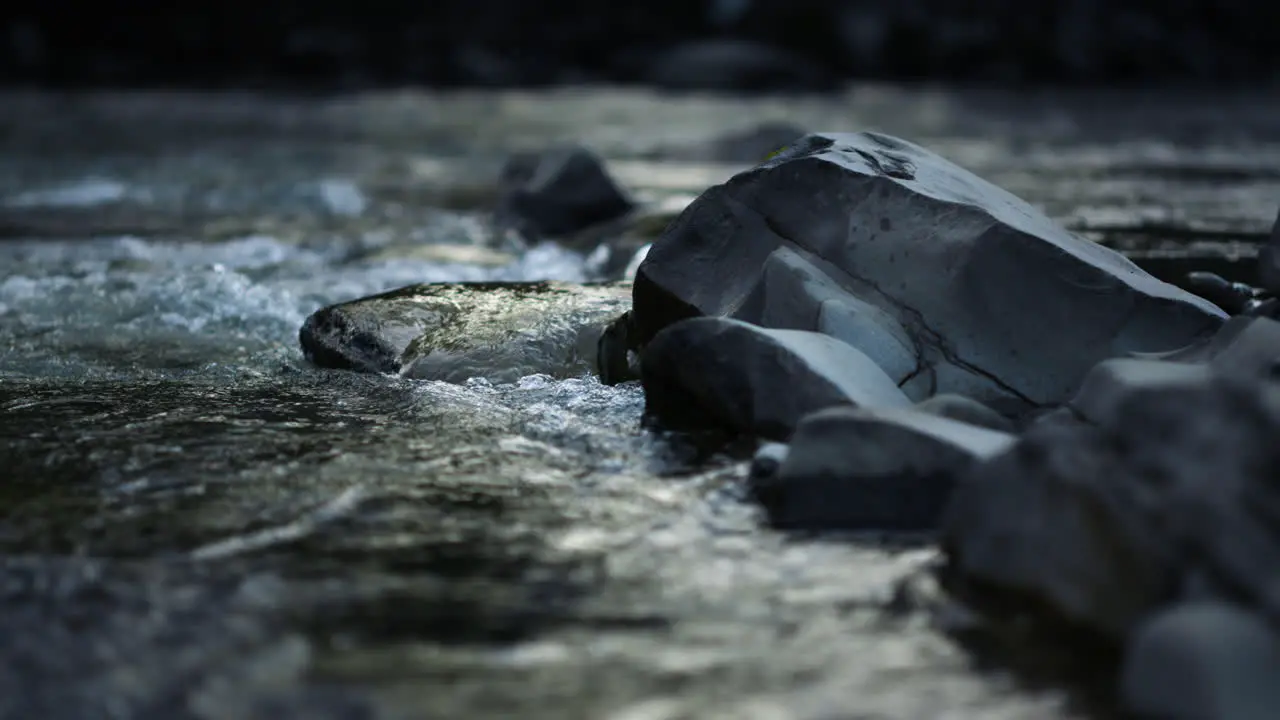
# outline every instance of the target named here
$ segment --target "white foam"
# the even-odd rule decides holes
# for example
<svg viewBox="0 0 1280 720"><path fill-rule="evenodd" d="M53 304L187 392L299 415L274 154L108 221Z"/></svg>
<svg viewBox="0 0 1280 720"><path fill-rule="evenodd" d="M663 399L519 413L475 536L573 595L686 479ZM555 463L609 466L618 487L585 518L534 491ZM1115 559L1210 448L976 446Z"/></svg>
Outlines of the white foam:
<svg viewBox="0 0 1280 720"><path fill-rule="evenodd" d="M32 190L17 194L5 199L4 204L13 207L89 207L119 202L128 199L146 199L146 193L117 180L106 178L87 178L82 180L57 186Z"/></svg>

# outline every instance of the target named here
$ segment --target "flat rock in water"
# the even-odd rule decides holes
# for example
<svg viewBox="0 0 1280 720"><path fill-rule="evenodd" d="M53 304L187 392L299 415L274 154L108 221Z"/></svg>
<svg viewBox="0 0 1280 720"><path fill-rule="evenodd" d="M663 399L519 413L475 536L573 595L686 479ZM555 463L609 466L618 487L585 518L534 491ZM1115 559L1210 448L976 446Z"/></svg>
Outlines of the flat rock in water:
<svg viewBox="0 0 1280 720"><path fill-rule="evenodd" d="M911 409L862 409L835 407L804 417L776 474L760 477L753 483L753 491L768 512L772 525L788 529L913 531L934 530L957 481L975 459L986 459L1008 448L1015 441L1013 436Z"/></svg>
<svg viewBox="0 0 1280 720"><path fill-rule="evenodd" d="M633 345L642 346L673 321L696 316L730 317L774 327L825 332L853 344L875 360L916 402L937 393L956 393L984 402L1005 415L1065 401L1096 362L1131 352L1168 352L1188 345L1219 328L1226 313L1205 300L1152 277L1119 254L1066 231L1025 202L927 150L898 138L868 133L807 135L767 162L703 193L653 246L635 277Z"/></svg>
<svg viewBox="0 0 1280 720"><path fill-rule="evenodd" d="M475 376L499 382L539 373L560 377L582 375L595 369L597 343L606 325L628 307L628 284L580 285L556 282L421 284L324 308L309 316L300 331L300 342L307 357L318 366L372 373L390 373L414 378L461 382Z"/></svg>
<svg viewBox="0 0 1280 720"><path fill-rule="evenodd" d="M835 338L816 332L768 329L725 318L693 318L668 327L648 344L641 356L641 376L645 391L647 416L666 426L679 429L721 428L769 439L786 440L804 415L835 405L901 407L910 402L880 367L860 351Z"/></svg>
<svg viewBox="0 0 1280 720"><path fill-rule="evenodd" d="M1280 466L1280 388L1268 382L1241 380L1210 372L1195 374L1176 372L1164 378L1138 374L1139 382L1115 384L1122 390L1106 403L1083 403L1092 421L1034 423L1009 450L974 466L955 492L944 521L943 546L958 577L969 579L971 587L995 588L1034 598L1069 622L1120 639L1149 614L1185 597L1221 597L1244 601L1272 620L1280 620L1280 486L1274 469ZM1119 362L1106 371L1122 381L1125 365Z"/></svg>
<svg viewBox="0 0 1280 720"><path fill-rule="evenodd" d="M1280 634L1260 616L1225 602L1194 602L1159 613L1139 626L1128 644L1121 684L1121 696L1128 710L1140 716L1166 720L1270 720L1280 714Z"/></svg>

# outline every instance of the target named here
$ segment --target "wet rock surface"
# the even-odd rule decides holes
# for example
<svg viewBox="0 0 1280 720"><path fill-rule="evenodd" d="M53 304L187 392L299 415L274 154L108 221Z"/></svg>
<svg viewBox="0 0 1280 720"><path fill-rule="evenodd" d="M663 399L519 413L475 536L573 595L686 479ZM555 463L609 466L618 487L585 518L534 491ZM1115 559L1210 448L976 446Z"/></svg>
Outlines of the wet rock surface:
<svg viewBox="0 0 1280 720"><path fill-rule="evenodd" d="M674 324L663 330L647 345L641 356L641 374L646 400L646 414L662 426L692 429L720 427L749 435L778 440L789 438L803 416L836 405L896 407L909 405L909 399L867 354L833 337L817 332L771 329L723 318L692 318Z"/></svg>
<svg viewBox="0 0 1280 720"><path fill-rule="evenodd" d="M627 309L629 285L589 285L543 282L539 283L489 283L417 285L324 308L311 315L300 329L300 341L306 358L322 367L394 374L417 379L463 382L475 376L510 383L524 376L539 374L554 377L572 377L591 372L597 367L596 349L606 324Z"/></svg>
<svg viewBox="0 0 1280 720"><path fill-rule="evenodd" d="M950 632L951 592L980 605L963 583L930 591L936 546L777 532L747 486L792 461L790 446L722 455L640 427L646 401L640 382L605 386L589 373L447 382L318 368L304 358L297 332L318 309L423 283L601 280L600 259L569 242L493 248L488 226L506 158L572 141L592 149L648 219L604 232L650 239L695 196L754 164L661 155L780 120L805 128L883 129L918 143L1025 199L1053 220L1129 255L1167 280L1211 266L1231 281L1255 282L1254 252L1274 222L1280 114L1259 94L974 93L865 87L848 97L785 100L655 96L640 92L393 94L277 99L245 95L5 94L0 115L0 597L0 717L501 717L828 718L855 715L912 720L952 713L1004 720L1106 717L1122 702L1112 673L1099 697L1059 666L1073 658L1104 668L1108 658L1056 643L1008 643L1005 651ZM1231 319L1213 339L1172 354L1235 378L1179 387L1164 401L1127 399L1119 432L1086 424L1068 407L1042 415L1008 451L974 464L989 468L1029 451L1009 497L978 497L992 513L968 531L1020 530L1028 553L1048 536L1024 521L1036 507L1063 513L1110 489L1077 464L1129 442L1115 495L1156 518L1175 517L1159 479L1187 489L1187 525L1125 520L1134 535L1097 536L1111 525L1068 526L1034 557L1046 570L1061 552L1121 548L1155 564L1125 571L1118 596L1111 565L1065 567L1057 580L993 562L972 568L973 595L1006 600L1038 582L1098 617L1153 617L1133 609L1164 597L1224 598L1273 624L1270 556L1268 487L1243 463L1269 416L1264 368L1271 325ZM860 305L845 325L879 341L877 364L897 369L902 335ZM1168 558L1157 550L1173 534L1202 551ZM1016 602L977 625L997 627L1029 606ZM1044 458L1061 458L1069 484L1036 469ZM1189 579L1163 595L1146 570ZM1080 491L1037 504L1026 496L1063 485ZM953 497L980 495L971 471L955 485ZM1203 646L1180 656L1208 667ZM1000 577L1016 579L1014 592L995 593ZM1176 419L1192 414L1215 420L1202 427Z"/></svg>
<svg viewBox="0 0 1280 720"><path fill-rule="evenodd" d="M638 269L635 284L632 341L640 348L670 323L695 315L727 316L768 326L822 332L852 345L874 359L916 401L940 392L965 395L1011 415L1064 401L1093 364L1124 352L1173 351L1211 333L1226 315L1213 304L1149 276L1119 254L1068 233L1025 202L918 145L879 133L808 135L767 162L703 193L654 245Z"/></svg>
<svg viewBox="0 0 1280 720"><path fill-rule="evenodd" d="M1144 361L1111 361L1096 369L1071 406L1083 419L1034 425L1003 453L973 466L959 485L944 522L943 544L953 571L974 591L1011 593L1025 600L1023 613L1047 613L1055 621L1085 629L1127 649L1126 701L1133 709L1170 717L1249 717L1272 698L1271 684L1237 677L1231 668L1263 663L1257 671L1274 678L1280 667L1271 657L1280 610L1280 587L1275 580L1280 563L1280 515L1276 514L1275 439L1280 431L1280 389L1271 381L1226 374L1206 365ZM1258 616L1256 641L1235 646L1216 640L1198 619L1173 620L1197 612L1185 604L1209 600L1239 606ZM1188 675L1183 695L1156 688L1156 678L1175 669Z"/></svg>
<svg viewBox="0 0 1280 720"><path fill-rule="evenodd" d="M1014 440L1013 436L909 409L861 409L835 407L806 415L791 437L787 454L775 471L753 484L753 492L766 508L771 522L778 527L811 530L935 531L957 481L975 460L986 459L1006 449Z"/></svg>

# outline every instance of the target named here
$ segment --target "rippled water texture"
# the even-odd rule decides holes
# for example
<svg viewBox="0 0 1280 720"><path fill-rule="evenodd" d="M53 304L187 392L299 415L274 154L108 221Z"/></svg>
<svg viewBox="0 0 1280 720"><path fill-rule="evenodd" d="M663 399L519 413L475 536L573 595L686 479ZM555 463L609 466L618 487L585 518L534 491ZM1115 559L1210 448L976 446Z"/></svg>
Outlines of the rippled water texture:
<svg viewBox="0 0 1280 720"><path fill-rule="evenodd" d="M1228 269L1250 256L1280 197L1280 112L1250 97L965 95L866 88L840 99L781 102L664 98L634 93L387 95L329 100L271 100L246 96L6 96L0 103L0 685L0 718L484 718L1040 718L1073 717L1079 708L1059 686L1031 687L1006 670L984 668L921 613L885 611L894 583L926 563L931 552L843 540L790 538L764 529L740 487L741 462L699 456L638 429L643 396L634 384L606 388L590 377L451 384L316 370L304 362L295 338L305 316L323 305L428 280L594 280L593 259L551 243L523 250L485 243L486 181L505 152L563 139L587 143L609 156L619 177L642 201L679 204L737 168L681 159L673 146L776 118L823 130L881 129L924 143L1035 202L1077 229L1157 258L1195 250Z"/></svg>

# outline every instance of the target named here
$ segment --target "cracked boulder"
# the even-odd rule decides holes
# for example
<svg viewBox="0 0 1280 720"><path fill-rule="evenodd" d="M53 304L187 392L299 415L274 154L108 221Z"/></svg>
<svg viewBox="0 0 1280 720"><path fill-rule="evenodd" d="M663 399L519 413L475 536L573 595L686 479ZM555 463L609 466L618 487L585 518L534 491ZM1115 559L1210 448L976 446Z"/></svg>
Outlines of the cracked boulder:
<svg viewBox="0 0 1280 720"><path fill-rule="evenodd" d="M983 595L1025 599L1058 619L1122 642L1146 618L1176 602L1215 598L1244 604L1272 622L1280 622L1280 488L1275 469L1280 466L1280 386L1223 374L1203 365L1113 359L1100 367L1072 405L1086 418L1033 424L1010 449L972 467L955 491L944 519L942 545L959 586Z"/></svg>
<svg viewBox="0 0 1280 720"><path fill-rule="evenodd" d="M934 531L957 481L975 460L990 458L1013 444L1014 436L912 409L864 409L833 407L807 416L801 421L775 472L753 474L752 491L768 512L769 521L776 527L801 530Z"/></svg>
<svg viewBox="0 0 1280 720"><path fill-rule="evenodd" d="M411 378L461 382L476 376L502 383L535 373L567 378L595 370L597 345L608 323L625 311L628 304L628 284L579 285L555 282L515 282L511 283L446 283L414 285L389 292L323 308L310 315L299 332L300 342L306 357L318 366L369 373L396 374Z"/></svg>
<svg viewBox="0 0 1280 720"><path fill-rule="evenodd" d="M648 344L640 358L640 372L646 399L646 416L655 424L671 429L688 430L718 429L774 440L786 440L804 416L831 406L904 407L911 402L877 364L861 351L828 335L807 331L769 329L726 318L692 318L666 328Z"/></svg>
<svg viewBox="0 0 1280 720"><path fill-rule="evenodd" d="M1192 344L1222 324L1226 313L1205 300L1152 277L1119 254L1068 232L1025 202L927 150L884 134L808 134L768 161L704 192L653 246L636 272L631 342L639 348L674 321L697 316L729 317L774 328L821 332L843 340L873 359L914 401L940 393L954 393L978 400L1011 417L1065 400L1096 362L1131 352L1169 352Z"/></svg>

